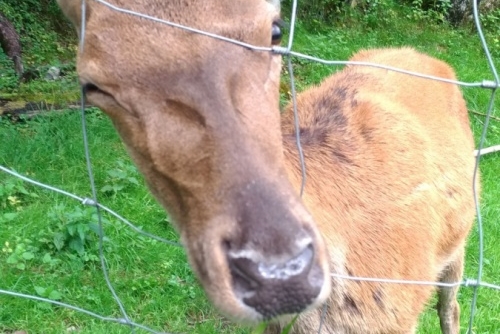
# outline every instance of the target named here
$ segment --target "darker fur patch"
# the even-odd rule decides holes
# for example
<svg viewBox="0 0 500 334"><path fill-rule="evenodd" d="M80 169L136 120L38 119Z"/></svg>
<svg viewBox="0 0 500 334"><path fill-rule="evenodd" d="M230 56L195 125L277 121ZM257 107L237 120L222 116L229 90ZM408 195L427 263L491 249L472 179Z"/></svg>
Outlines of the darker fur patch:
<svg viewBox="0 0 500 334"><path fill-rule="evenodd" d="M379 307L383 309L384 308L384 304L382 298L382 292L379 290L375 290L377 291L373 292L373 298L375 302Z"/></svg>
<svg viewBox="0 0 500 334"><path fill-rule="evenodd" d="M358 107L358 101L354 98L352 98L350 102L351 102L351 108L355 108Z"/></svg>
<svg viewBox="0 0 500 334"><path fill-rule="evenodd" d="M366 142L371 142L373 139L373 129L368 127L364 124L363 123L360 129L360 133Z"/></svg>
<svg viewBox="0 0 500 334"><path fill-rule="evenodd" d="M342 87L336 87L334 91L333 92L334 97L339 99L342 102L344 102L347 98L349 90L348 87L344 86L340 86Z"/></svg>
<svg viewBox="0 0 500 334"><path fill-rule="evenodd" d="M319 146L324 145L324 148L331 152L331 156L335 163L348 164L354 164L350 157L349 140L347 131L349 119L346 115L350 110L350 105L358 103L354 99L356 92L352 88L342 85L333 89L327 93L317 97L312 106L313 117L304 123L300 130L301 143L305 146ZM368 132L367 136L371 135Z"/></svg>
<svg viewBox="0 0 500 334"><path fill-rule="evenodd" d="M348 295L345 295L344 300L344 306L349 312L360 315L361 313L356 303L352 297Z"/></svg>
<svg viewBox="0 0 500 334"><path fill-rule="evenodd" d="M339 150L333 150L332 153L335 159L339 162L347 164L353 164L353 162L349 157Z"/></svg>
<svg viewBox="0 0 500 334"><path fill-rule="evenodd" d="M327 95L323 96L316 102L315 107L317 111L315 119L315 125L322 126L330 126L343 129L347 126L347 118L344 114L344 110L343 106L345 103L347 92L347 88L339 88L334 91L333 95Z"/></svg>
<svg viewBox="0 0 500 334"><path fill-rule="evenodd" d="M301 143L307 145L316 145L321 144L325 142L327 138L327 131L329 130L323 127L315 127L303 128L301 127L299 131L301 140Z"/></svg>

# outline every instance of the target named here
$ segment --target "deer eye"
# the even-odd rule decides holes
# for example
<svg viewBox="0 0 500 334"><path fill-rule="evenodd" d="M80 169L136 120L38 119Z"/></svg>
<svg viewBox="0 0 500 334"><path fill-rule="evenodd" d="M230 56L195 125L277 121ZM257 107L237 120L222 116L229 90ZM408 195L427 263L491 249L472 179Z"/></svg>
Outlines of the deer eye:
<svg viewBox="0 0 500 334"><path fill-rule="evenodd" d="M104 95L110 97L112 97L109 93L99 88L99 87L92 83L87 83L82 85L83 90L85 94L85 95L94 94L99 94Z"/></svg>
<svg viewBox="0 0 500 334"><path fill-rule="evenodd" d="M272 29L272 37L271 41L273 45L279 44L281 41L283 35L282 31L282 27L280 23L281 22L273 22Z"/></svg>
<svg viewBox="0 0 500 334"><path fill-rule="evenodd" d="M83 91L86 93L101 92L101 90L95 85L91 83L88 83L83 85Z"/></svg>

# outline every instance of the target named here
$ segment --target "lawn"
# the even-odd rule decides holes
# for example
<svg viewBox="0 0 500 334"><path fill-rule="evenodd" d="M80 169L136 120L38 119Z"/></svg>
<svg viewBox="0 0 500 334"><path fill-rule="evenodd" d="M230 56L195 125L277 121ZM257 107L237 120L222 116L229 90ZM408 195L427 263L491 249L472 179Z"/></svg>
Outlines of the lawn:
<svg viewBox="0 0 500 334"><path fill-rule="evenodd" d="M0 172L0 289L43 297L81 307L104 316L120 317L120 310L107 287L101 269L94 211L75 200L31 185ZM104 238L103 247L111 281L132 320L156 330L177 333L251 333L250 329L232 325L211 307L188 265L183 249L141 236L109 214L103 213ZM328 59L344 60L361 48L409 45L449 62L456 70L461 81L480 81L492 78L477 36L468 28L454 30L448 27L422 21L400 19L384 22L375 29L370 23L312 27L299 24L294 46L295 51ZM84 197L91 196L84 155L80 111L66 110L15 122L6 117L0 118L0 165L11 168L36 180ZM148 192L140 175L130 161L108 118L99 110L90 107L86 112L90 150L99 201L124 216L143 230L176 242L178 238L168 221L168 217ZM64 333L70 331L81 333L130 333L129 327L100 320L70 309L0 294L0 334L23 329L29 333ZM500 284L500 226L497 221L500 216L500 153L485 156L481 159L482 189L481 209L485 234L483 282ZM500 291L480 288L474 327L476 333L498 333L500 329ZM476 138L480 136L490 92L476 88L463 88ZM317 82L339 68L315 64L299 59L293 59L294 69L299 91ZM465 277L475 279L478 266L478 234L475 228L468 242ZM439 333L439 324L432 304L423 315L418 333ZM465 333L470 312L471 288L462 288L459 297L462 310L462 329ZM500 144L500 124L497 119L491 119L485 146ZM44 83L43 87L52 95L64 86L64 94L74 99L74 91L67 92L67 85L55 83L51 86ZM288 98L289 85L283 74L282 99ZM500 117L498 98L492 116ZM498 64L500 50L494 49L494 55ZM33 97L35 84L28 90Z"/></svg>

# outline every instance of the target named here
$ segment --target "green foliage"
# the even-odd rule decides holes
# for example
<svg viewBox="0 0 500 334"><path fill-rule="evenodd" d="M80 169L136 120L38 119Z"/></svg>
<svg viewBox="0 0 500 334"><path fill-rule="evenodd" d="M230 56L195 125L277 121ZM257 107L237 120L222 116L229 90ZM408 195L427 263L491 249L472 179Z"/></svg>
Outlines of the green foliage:
<svg viewBox="0 0 500 334"><path fill-rule="evenodd" d="M452 6L451 0L411 0L409 13L407 17L418 21L425 20L430 20L435 22L446 23L449 10Z"/></svg>
<svg viewBox="0 0 500 334"><path fill-rule="evenodd" d="M18 77L14 69L13 63L4 53L0 53L0 92L4 92L11 91L15 90L18 86Z"/></svg>
<svg viewBox="0 0 500 334"><path fill-rule="evenodd" d="M344 23L354 18L358 20L363 20L372 24L382 24L394 16L393 10L399 8L397 1L393 0L314 0L310 1L298 1L297 17L308 27L317 28L328 29L330 24L335 23ZM282 14L288 18L293 4L293 0L282 0Z"/></svg>
<svg viewBox="0 0 500 334"><path fill-rule="evenodd" d="M53 300L58 300L62 299L62 294L52 286L46 287L34 286L35 290L37 294L41 297Z"/></svg>
<svg viewBox="0 0 500 334"><path fill-rule="evenodd" d="M374 28L384 26L388 24L396 18L396 10L398 6L391 0L362 0L358 6L350 11L354 11L354 15L359 20L364 21L367 27Z"/></svg>
<svg viewBox="0 0 500 334"><path fill-rule="evenodd" d="M321 22L331 22L342 12L345 7L346 2L343 0L312 0L308 1L298 1L298 9L297 13L300 19L309 20L314 24L318 24ZM282 11L284 15L288 15L291 7L292 9L293 0L283 0L282 3L283 9Z"/></svg>
<svg viewBox="0 0 500 334"><path fill-rule="evenodd" d="M19 270L25 270L27 266L27 263L31 262L35 258L35 254L38 252L38 248L34 246L32 240L26 239L16 238L15 245L10 244L7 240L4 244L4 246L1 251L7 255L6 263L15 266Z"/></svg>
<svg viewBox="0 0 500 334"><path fill-rule="evenodd" d="M405 12L406 19L414 21L421 21L443 23L448 23L449 14L452 7L452 0L405 0L401 1L393 0L314 0L310 1L299 1L297 14L302 23L311 30L315 30L329 28L331 24L338 24L343 25L353 20L358 23L362 23L372 28L378 27L382 27L396 18L398 12ZM294 0L284 0L282 11L284 17L289 18L289 14Z"/></svg>
<svg viewBox="0 0 500 334"><path fill-rule="evenodd" d="M132 186L138 186L139 182L137 178L138 172L136 167L130 163L126 163L122 160L118 160L116 163L116 167L112 169L107 171L107 178L105 182L106 184L100 189L103 193L114 196Z"/></svg>
<svg viewBox="0 0 500 334"><path fill-rule="evenodd" d="M95 208L91 207L84 208L76 207L70 211L63 205L58 205L48 214L49 222L49 227L47 235L52 236L52 241L47 248L59 251L67 251L75 254L87 261L91 260L96 262L98 259L97 254L90 252L88 248L93 245L96 245L99 234L99 227L97 223L97 214ZM91 251L96 251L96 247L94 246ZM108 221L103 218L104 222ZM47 239L42 240L47 241Z"/></svg>
<svg viewBox="0 0 500 334"><path fill-rule="evenodd" d="M38 198L38 195L34 192L30 191L25 187L23 182L19 179L12 177L8 177L4 179L0 179L0 208L3 212L8 211L17 211L21 210L23 205L24 205L28 202L30 198Z"/></svg>
<svg viewBox="0 0 500 334"><path fill-rule="evenodd" d="M491 31L495 31L499 32L500 30L500 8L498 9L490 12L486 14L481 15L481 23L483 27L487 30Z"/></svg>
<svg viewBox="0 0 500 334"><path fill-rule="evenodd" d="M31 188L26 188L21 180L13 177L8 177L4 178L0 177L0 225L9 223L15 220L25 205L29 204L30 200L38 198L38 194L32 191Z"/></svg>
<svg viewBox="0 0 500 334"><path fill-rule="evenodd" d="M0 96L23 100L29 102L36 102L41 101L50 103L71 102L76 100L78 88L76 77L74 73L74 56L76 48L76 32L64 16L54 0L1 0L0 5L0 10L14 25L21 39L22 53L22 60L24 64L26 82L20 82L14 71L13 62L0 50ZM45 71L51 66L62 68L66 75L62 80L51 82L44 81ZM65 66L71 60L71 70L65 71ZM31 80L35 77L35 81Z"/></svg>
<svg viewBox="0 0 500 334"><path fill-rule="evenodd" d="M491 51L493 56L500 57L500 8L497 9L486 14L481 15L481 23L486 33L486 37L489 44L490 51Z"/></svg>
<svg viewBox="0 0 500 334"><path fill-rule="evenodd" d="M52 0L2 0L0 3L0 10L14 25L20 36L23 49L24 62L29 66L46 63L53 60L54 56L68 59L72 56L70 51L66 46L74 40L75 36L74 30L63 16L56 2Z"/></svg>

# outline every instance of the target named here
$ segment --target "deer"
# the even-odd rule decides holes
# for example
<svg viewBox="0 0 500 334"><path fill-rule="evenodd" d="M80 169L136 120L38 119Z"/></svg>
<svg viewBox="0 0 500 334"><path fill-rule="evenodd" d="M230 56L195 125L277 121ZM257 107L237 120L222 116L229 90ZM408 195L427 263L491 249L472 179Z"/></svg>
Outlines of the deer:
<svg viewBox="0 0 500 334"><path fill-rule="evenodd" d="M465 102L457 85L419 78L381 68L348 66L297 97L300 141L303 148L306 178L303 196L299 194L302 178L291 105L281 115L279 105L279 84L282 59L278 53L258 51L212 37L120 12L96 0L85 0L83 13L81 0L57 0L61 8L74 25L82 41L77 57L77 70L86 98L107 113L154 196L171 216L192 267L209 300L223 314L241 324L272 320L267 333L279 333L292 316L299 314L291 332L298 334L316 333L321 324L323 333L416 333L418 318L436 290L438 295L437 309L443 334L459 333L459 306L456 298L458 287L440 288L424 285L348 280L340 276L457 283L462 278L465 243L475 217L473 192L474 144ZM282 37L279 1L257 0L108 1L114 6L257 46L270 47L279 45ZM374 63L453 80L456 74L448 64L410 48L360 50L350 60Z"/></svg>

